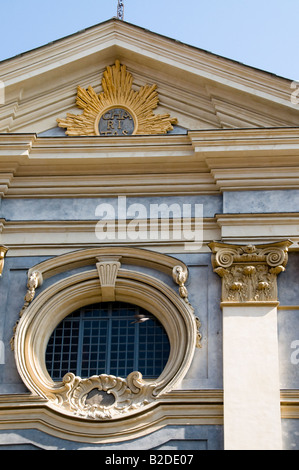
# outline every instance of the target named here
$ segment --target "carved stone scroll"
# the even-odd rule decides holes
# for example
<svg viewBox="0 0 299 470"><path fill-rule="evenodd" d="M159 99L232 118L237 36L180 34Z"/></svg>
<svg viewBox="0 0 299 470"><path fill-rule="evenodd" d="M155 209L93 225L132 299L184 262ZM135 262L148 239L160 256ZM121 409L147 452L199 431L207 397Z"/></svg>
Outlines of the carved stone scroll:
<svg viewBox="0 0 299 470"><path fill-rule="evenodd" d="M157 384L153 382L148 383L143 380L140 372L132 372L126 379L104 374L97 376L93 376L87 379L82 379L71 373L66 374L63 379L62 385L49 395L49 397L53 404L82 418L89 418L99 420L117 418L131 411L137 410L153 401L154 397L153 392Z"/></svg>
<svg viewBox="0 0 299 470"><path fill-rule="evenodd" d="M264 245L253 245L241 246L215 242L208 244L213 253L212 258L212 263L214 270L222 279L222 302L242 303L249 302L277 302L277 275L285 270L288 258L288 248L291 244L290 240Z"/></svg>
<svg viewBox="0 0 299 470"><path fill-rule="evenodd" d="M120 260L119 262L120 257L113 257L102 257L96 258L99 260L96 264L99 276L101 286L102 300L104 302L111 301L115 301L115 284L117 276L118 271L121 265Z"/></svg>
<svg viewBox="0 0 299 470"><path fill-rule="evenodd" d="M186 281L187 283L188 275L188 271L181 266L179 265L173 268L173 279L175 283L179 285L179 292L180 296L186 303L190 305L188 298L188 291L186 287L185 286Z"/></svg>
<svg viewBox="0 0 299 470"><path fill-rule="evenodd" d="M36 289L40 286L41 286L43 282L43 278L40 272L36 271L34 271L28 275L27 286L27 292L24 298L25 301L23 306L19 314L19 318L23 317L24 312L33 300L35 296ZM10 341L11 349L12 350L14 350L14 339L16 331L18 324L19 321L17 321L13 329L13 336Z"/></svg>
<svg viewBox="0 0 299 470"><path fill-rule="evenodd" d="M185 285L188 279L188 272L186 268L184 269L182 266L178 265L173 268L172 274L174 282L179 285L179 294L182 299L186 302L194 314L194 309L190 303L188 297L188 291ZM201 342L202 336L199 330L201 326L201 323L199 318L195 316L195 317L197 332L196 348L201 348Z"/></svg>

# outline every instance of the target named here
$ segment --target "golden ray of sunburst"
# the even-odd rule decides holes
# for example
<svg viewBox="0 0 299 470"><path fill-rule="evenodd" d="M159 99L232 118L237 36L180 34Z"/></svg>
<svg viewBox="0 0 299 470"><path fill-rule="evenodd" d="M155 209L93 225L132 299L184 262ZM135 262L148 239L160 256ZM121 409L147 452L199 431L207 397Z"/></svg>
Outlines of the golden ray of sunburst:
<svg viewBox="0 0 299 470"><path fill-rule="evenodd" d="M177 123L177 118L171 118L169 114L155 115L152 111L157 108L159 100L155 84L151 86L147 85L141 87L139 91L132 90L133 81L133 77L127 70L125 65L121 65L117 60L113 66L108 66L103 74L102 83L102 92L98 95L90 85L87 90L79 86L78 87L76 103L79 108L83 110L83 114L79 115L68 113L66 119L57 119L58 125L63 128L66 128L66 134L70 136L99 135L98 124L100 117L108 110L114 107L122 107L134 116L135 125L134 134L142 135L157 134L164 134L173 129L172 125Z"/></svg>

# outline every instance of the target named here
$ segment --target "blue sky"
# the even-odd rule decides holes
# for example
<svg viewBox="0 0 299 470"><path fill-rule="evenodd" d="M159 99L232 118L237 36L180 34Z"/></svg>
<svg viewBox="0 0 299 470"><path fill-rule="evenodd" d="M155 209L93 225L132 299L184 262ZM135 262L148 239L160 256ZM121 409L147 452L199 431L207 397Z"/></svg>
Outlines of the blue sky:
<svg viewBox="0 0 299 470"><path fill-rule="evenodd" d="M148 0L125 0L125 21L194 46L292 80L299 80L299 0ZM117 0L53 0L49 1L33 0L0 0L1 9L0 48L0 60L14 56L107 20L117 15Z"/></svg>

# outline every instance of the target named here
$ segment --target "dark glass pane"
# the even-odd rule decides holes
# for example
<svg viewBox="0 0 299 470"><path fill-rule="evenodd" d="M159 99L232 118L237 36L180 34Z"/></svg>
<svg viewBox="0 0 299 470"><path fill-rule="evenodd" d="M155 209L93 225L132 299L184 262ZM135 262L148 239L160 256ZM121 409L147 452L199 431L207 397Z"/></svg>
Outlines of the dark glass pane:
<svg viewBox="0 0 299 470"><path fill-rule="evenodd" d="M166 333L159 321L145 310L131 304L115 302L90 305L80 309L65 318L55 330L50 338L46 352L46 365L50 375L55 380L61 380L68 371L85 378L95 375L108 374L123 377L136 370L140 371L145 378L158 378L165 366L169 356L170 348L169 341ZM150 315L150 319L142 323L134 323L136 314Z"/></svg>
<svg viewBox="0 0 299 470"><path fill-rule="evenodd" d="M69 319L71 317L67 317L68 319L63 321L55 330L50 338L48 347L46 353L46 365L50 375L55 379L62 379L64 375L68 372L76 373L76 364L73 353L74 351L78 352L78 324L79 320L75 319L71 321Z"/></svg>

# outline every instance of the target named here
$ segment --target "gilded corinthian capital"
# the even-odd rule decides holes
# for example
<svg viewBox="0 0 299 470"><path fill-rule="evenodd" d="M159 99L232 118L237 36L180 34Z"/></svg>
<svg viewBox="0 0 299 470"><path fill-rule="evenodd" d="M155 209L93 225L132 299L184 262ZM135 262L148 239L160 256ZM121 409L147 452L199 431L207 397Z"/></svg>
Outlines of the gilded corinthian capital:
<svg viewBox="0 0 299 470"><path fill-rule="evenodd" d="M209 246L212 251L212 263L214 271L222 278L222 302L236 303L277 302L277 275L284 270L288 259L288 248L292 243L288 240L275 243L260 245L234 245L217 242L210 243Z"/></svg>

